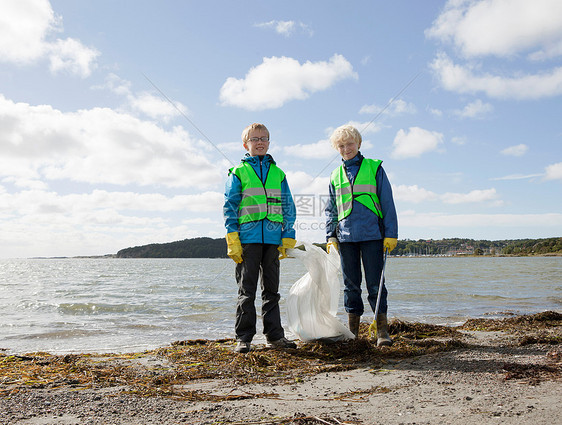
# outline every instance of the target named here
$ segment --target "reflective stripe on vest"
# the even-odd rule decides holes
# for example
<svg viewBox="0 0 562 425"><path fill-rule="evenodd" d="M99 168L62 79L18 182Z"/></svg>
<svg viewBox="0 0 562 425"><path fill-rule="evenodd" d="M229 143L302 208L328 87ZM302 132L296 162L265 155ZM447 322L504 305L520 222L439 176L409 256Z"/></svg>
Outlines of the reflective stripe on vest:
<svg viewBox="0 0 562 425"><path fill-rule="evenodd" d="M262 220L266 218L271 221L278 222L283 222L281 195L281 183L285 177L284 172L274 164L270 164L265 184L263 184L253 168L249 163L245 162L230 170L240 179L242 187L242 197L238 212L239 218L238 217L239 224Z"/></svg>
<svg viewBox="0 0 562 425"><path fill-rule="evenodd" d="M365 206L379 217L383 218L382 211L377 193L376 178L376 174L382 161L364 158L361 163L353 185L349 181L343 164L334 171L331 176L331 182L335 189L337 212L338 210L338 222L347 217L352 212L353 200L356 200Z"/></svg>

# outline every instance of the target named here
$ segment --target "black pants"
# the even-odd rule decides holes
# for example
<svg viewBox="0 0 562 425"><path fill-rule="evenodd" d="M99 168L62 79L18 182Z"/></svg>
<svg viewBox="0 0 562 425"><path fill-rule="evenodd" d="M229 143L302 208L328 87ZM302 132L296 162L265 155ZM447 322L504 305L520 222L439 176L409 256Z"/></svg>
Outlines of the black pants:
<svg viewBox="0 0 562 425"><path fill-rule="evenodd" d="M260 276L262 305L263 331L268 341L274 341L284 337L284 331L281 325L279 302L279 275L280 271L278 246L270 244L243 244L243 262L236 265L236 278L238 285L238 299L236 313L235 331L237 341L251 342L256 332L256 314L255 301L258 281Z"/></svg>

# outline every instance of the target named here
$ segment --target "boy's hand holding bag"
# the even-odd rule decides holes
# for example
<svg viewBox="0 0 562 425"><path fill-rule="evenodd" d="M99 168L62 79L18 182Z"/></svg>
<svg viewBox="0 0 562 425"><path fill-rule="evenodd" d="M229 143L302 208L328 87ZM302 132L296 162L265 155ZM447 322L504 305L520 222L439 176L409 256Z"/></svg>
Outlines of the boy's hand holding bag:
<svg viewBox="0 0 562 425"><path fill-rule="evenodd" d="M279 258L280 259L282 259L287 258L286 251L288 249L292 249L294 248L296 244L296 240L292 238L282 238L282 245L279 246L278 249L281 254Z"/></svg>
<svg viewBox="0 0 562 425"><path fill-rule="evenodd" d="M333 237L330 237L328 240L326 247L326 251L329 255L332 249L335 249L336 252L339 252L339 244L337 238Z"/></svg>

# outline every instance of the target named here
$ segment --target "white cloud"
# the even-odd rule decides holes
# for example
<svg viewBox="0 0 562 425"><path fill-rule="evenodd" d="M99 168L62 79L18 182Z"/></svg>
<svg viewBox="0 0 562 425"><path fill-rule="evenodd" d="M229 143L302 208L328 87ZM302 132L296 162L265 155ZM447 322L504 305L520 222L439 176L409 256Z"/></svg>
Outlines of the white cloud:
<svg viewBox="0 0 562 425"><path fill-rule="evenodd" d="M545 179L548 180L562 180L562 162L560 162L547 166L546 169L546 174Z"/></svg>
<svg viewBox="0 0 562 425"><path fill-rule="evenodd" d="M527 145L523 144L518 144L520 145L509 146L511 147L506 148L501 151L501 154L511 156L515 156L519 157L524 155L528 150L529 149Z"/></svg>
<svg viewBox="0 0 562 425"><path fill-rule="evenodd" d="M553 57L562 54L562 3L558 0L489 0L469 1L449 0L446 5L444 10L426 32L427 37L434 38L446 43L451 43L466 57L471 57L488 55L499 56L510 56L523 52L531 51L531 55L534 59Z"/></svg>
<svg viewBox="0 0 562 425"><path fill-rule="evenodd" d="M222 206L224 196L222 193L209 191L191 195L179 195L168 197L159 193L145 193L141 194L133 192L110 192L103 190L94 190L91 194L71 195L60 197L64 200L67 199L70 204L79 204L90 209L106 208L108 209L113 208L120 211L124 211L128 210L168 212L173 211L198 211L207 212L219 210Z"/></svg>
<svg viewBox="0 0 562 425"><path fill-rule="evenodd" d="M0 248L0 257L79 255L95 255L113 253L122 248L150 243L167 242L198 236L218 237L222 224L221 209L224 194L217 192L208 192L192 195L165 196L159 193L112 192L96 189L90 193L60 195L48 190L26 190L10 194L0 189L0 232L3 244ZM204 219L193 215L202 212L206 213Z"/></svg>
<svg viewBox="0 0 562 425"><path fill-rule="evenodd" d="M169 122L171 119L180 115L180 110L182 114L187 114L187 108L182 104L177 102L173 104L159 96L156 96L146 92L142 92L137 95L133 95L129 96L129 102L133 109L142 113L151 118L158 119L162 119L163 122Z"/></svg>
<svg viewBox="0 0 562 425"><path fill-rule="evenodd" d="M302 171L287 171L287 180L290 185L291 191L294 196L298 194L313 194L317 196L321 195L325 195L328 193L329 181L329 177L314 177L307 173Z"/></svg>
<svg viewBox="0 0 562 425"><path fill-rule="evenodd" d="M12 176L8 176L1 181L5 182L9 182L13 183L15 187L36 190L46 190L48 186L46 183L40 180L23 178L19 178Z"/></svg>
<svg viewBox="0 0 562 425"><path fill-rule="evenodd" d="M37 62L45 58L50 61L50 70L54 73L65 71L84 77L89 76L96 65L96 59L100 53L95 49L84 46L81 42L72 38L51 40L49 36L53 33L62 31L62 23L60 18L55 15L48 0L3 0L0 18L0 62L10 62L23 65Z"/></svg>
<svg viewBox="0 0 562 425"><path fill-rule="evenodd" d="M494 205L500 205L502 202L497 200L497 194L495 189L479 190L474 190L468 193L447 193L440 195L426 189L422 188L417 185L400 185L393 188L393 194L396 200L402 202L419 203L428 201L439 200L447 204L479 203L481 202L494 201Z"/></svg>
<svg viewBox="0 0 562 425"><path fill-rule="evenodd" d="M525 175L521 174L514 174L506 176L489 179L492 180L517 180L530 179L538 177L544 176L544 174L529 174Z"/></svg>
<svg viewBox="0 0 562 425"><path fill-rule="evenodd" d="M106 89L118 95L123 96L127 96L131 95L131 85L130 81L125 80L113 73L108 73L105 78L104 84L92 86L92 89Z"/></svg>
<svg viewBox="0 0 562 425"><path fill-rule="evenodd" d="M301 22L289 21L284 21L272 20L270 21L254 25L259 28L271 28L279 34L287 37L290 36L297 31L301 31L308 34L309 36L313 36L313 31L305 24Z"/></svg>
<svg viewBox="0 0 562 425"><path fill-rule="evenodd" d="M396 201L403 201L407 202L418 203L430 200L433 200L437 198L436 194L423 188L418 187L418 185L413 185L409 186L405 185L400 185L393 188L393 195Z"/></svg>
<svg viewBox="0 0 562 425"><path fill-rule="evenodd" d="M363 122L351 120L333 127L329 127L325 128L324 132L327 136L328 141L335 129L341 125L350 125L358 129L362 136L363 141L362 148L365 148L365 135L370 134L374 134L378 132L383 128L383 124L379 123L374 119L368 122Z"/></svg>
<svg viewBox="0 0 562 425"><path fill-rule="evenodd" d="M3 0L2 5L2 13L0 13L0 62L30 63L44 56L46 52L46 43L44 39L47 33L56 31L60 21L55 16L48 0Z"/></svg>
<svg viewBox="0 0 562 425"><path fill-rule="evenodd" d="M480 190L474 190L470 192L465 194L461 193L446 193L440 196L443 202L449 204L475 203L496 200L498 196L495 189L491 188L492 189Z"/></svg>
<svg viewBox="0 0 562 425"><path fill-rule="evenodd" d="M94 89L105 89L114 93L127 99L127 109L141 113L150 118L160 120L167 123L172 119L182 114L187 115L189 112L187 107L180 102L171 100L169 101L160 95L155 95L151 93L147 92L134 93L131 89L131 83L121 78L113 72L106 76L104 84L91 87Z"/></svg>
<svg viewBox="0 0 562 425"><path fill-rule="evenodd" d="M433 115L437 117L442 117L443 115L443 111L439 109L428 107L428 111Z"/></svg>
<svg viewBox="0 0 562 425"><path fill-rule="evenodd" d="M314 177L307 173L302 171L293 172L288 170L287 177L295 203L297 211L297 219L295 225L298 241L308 240L312 242L324 241L325 237L325 217L324 210L329 184L329 177Z"/></svg>
<svg viewBox="0 0 562 425"><path fill-rule="evenodd" d="M150 122L140 120L128 114L116 112L105 107L66 113L44 105L33 106L25 103L15 103L0 96L0 132L2 139L0 146L0 176L12 176L19 179L52 180L63 179L94 184L105 183L120 185L132 184L141 185L157 184L170 187L190 187L197 185L209 187L221 181L221 173L217 166L204 157L197 144L183 128L177 127L167 131Z"/></svg>
<svg viewBox="0 0 562 425"><path fill-rule="evenodd" d="M456 64L445 54L441 52L430 65L431 69L436 73L445 89L460 93L469 93L482 92L491 97L509 99L534 99L557 96L562 94L562 67L555 68L538 74L530 75L518 75L514 77L505 77L488 73L475 74L470 66L464 67Z"/></svg>
<svg viewBox="0 0 562 425"><path fill-rule="evenodd" d="M332 147L329 140L321 140L317 142L309 144L298 144L282 147L285 154L302 158L313 159L326 159L334 157L337 153Z"/></svg>
<svg viewBox="0 0 562 425"><path fill-rule="evenodd" d="M562 3L558 0L537 0L532 2L525 0L450 0L446 5L444 10L426 32L426 36L454 46L463 58L472 60L476 58L489 56L512 59L526 53L528 61L534 61L555 58L562 55ZM444 53L440 53L430 65L445 89L461 93L472 93L481 92L491 97L507 99L535 99L562 95L562 67L540 69L533 73L513 69L513 61L509 63L510 73L502 72L501 65L496 67L493 73L485 70L482 65L473 62L462 65L456 64Z"/></svg>
<svg viewBox="0 0 562 425"><path fill-rule="evenodd" d="M451 142L459 146L465 145L466 143L466 137L456 136L451 138Z"/></svg>
<svg viewBox="0 0 562 425"><path fill-rule="evenodd" d="M422 154L436 150L443 142L443 134L438 132L434 132L417 127L410 127L408 132L401 129L397 133L393 142L393 149L391 156L398 159L414 157L418 157Z"/></svg>
<svg viewBox="0 0 562 425"><path fill-rule="evenodd" d="M74 216L82 214L91 214L97 211L133 211L156 212L187 211L200 211L207 212L220 210L223 202L223 193L209 191L192 195L178 195L169 197L158 193L112 192L104 190L95 190L90 193L61 195L50 191L35 189L9 194L1 194L3 202L0 211L21 214L21 215L42 213L44 215L48 213L63 214L69 216Z"/></svg>
<svg viewBox="0 0 562 425"><path fill-rule="evenodd" d="M220 151L227 152L233 152L238 153L238 155L242 157L245 153L246 152L244 146L243 148L243 143L241 139L239 142L233 142L221 143L217 145L217 146ZM271 147L270 150L272 149ZM229 167L231 166L230 164Z"/></svg>
<svg viewBox="0 0 562 425"><path fill-rule="evenodd" d="M352 66L342 55L335 54L329 61L313 62L308 61L303 64L294 59L286 57L276 57L264 58L262 64L250 69L243 80L229 77L223 85L220 91L221 104L225 106L230 105L253 111L258 110L279 108L289 101L297 99L301 100L309 97L312 93L327 89L340 80L352 78L356 80L357 76Z"/></svg>
<svg viewBox="0 0 562 425"><path fill-rule="evenodd" d="M406 102L400 99L393 101L389 101L386 106L372 105L365 105L360 109L359 113L364 114L376 115L383 114L391 116L396 116L407 113L412 114L416 113L417 110L414 104Z"/></svg>
<svg viewBox="0 0 562 425"><path fill-rule="evenodd" d="M84 78L90 75L96 64L96 59L100 53L97 50L83 46L80 42L71 38L63 40L59 40L49 45L49 51L50 71L54 74L60 71L66 71Z"/></svg>
<svg viewBox="0 0 562 425"><path fill-rule="evenodd" d="M455 114L461 117L466 118L479 118L484 116L488 114L493 111L493 107L491 104L482 102L479 98L477 100L468 104L461 110L455 111Z"/></svg>
<svg viewBox="0 0 562 425"><path fill-rule="evenodd" d="M360 131L363 139L363 143L361 147L364 148L365 141L365 134L373 134L379 132L383 127L383 125L375 121L367 122L351 121L347 121L349 122L345 123L353 126ZM330 133L333 132L334 128Z"/></svg>
<svg viewBox="0 0 562 425"><path fill-rule="evenodd" d="M560 229L562 225L562 213L528 214L455 214L431 213L417 213L413 211L406 211L399 214L399 220L403 233L408 231L408 228L422 228L426 234L432 229L441 229L448 228L455 232L462 230L466 237L474 237L469 233L480 234L479 238L496 239L493 235L498 228L513 228L511 238L517 238L519 233L523 237L537 237L538 232L545 233L544 228L548 236L552 237L552 229ZM502 238L508 239L510 238L502 236ZM482 232L483 228L487 231Z"/></svg>

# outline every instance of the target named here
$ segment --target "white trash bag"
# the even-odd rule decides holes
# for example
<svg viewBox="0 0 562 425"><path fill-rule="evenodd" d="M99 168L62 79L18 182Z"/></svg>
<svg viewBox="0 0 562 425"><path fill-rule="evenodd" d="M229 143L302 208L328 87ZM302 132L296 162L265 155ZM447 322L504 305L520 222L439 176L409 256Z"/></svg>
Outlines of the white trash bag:
<svg viewBox="0 0 562 425"><path fill-rule="evenodd" d="M309 271L292 285L287 300L288 324L291 331L302 341L324 340L337 341L354 338L353 333L335 317L339 305L340 287L340 260L338 252L334 248L329 255L322 249L310 243L304 243L305 251L295 249L291 250L291 255L301 260Z"/></svg>

